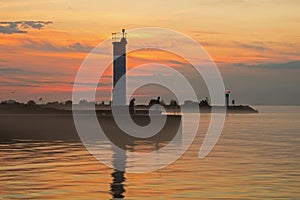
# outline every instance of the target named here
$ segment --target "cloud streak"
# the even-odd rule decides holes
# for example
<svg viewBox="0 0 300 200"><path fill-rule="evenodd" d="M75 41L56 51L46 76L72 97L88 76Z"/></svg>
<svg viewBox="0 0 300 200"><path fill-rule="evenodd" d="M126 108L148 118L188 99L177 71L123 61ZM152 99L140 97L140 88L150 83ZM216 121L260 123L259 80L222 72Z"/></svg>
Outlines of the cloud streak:
<svg viewBox="0 0 300 200"><path fill-rule="evenodd" d="M23 34L27 33L26 29L32 28L33 29L37 29L39 30L43 28L47 25L54 23L50 21L17 21L11 22L3 21L1 22L0 23L0 33L5 34Z"/></svg>
<svg viewBox="0 0 300 200"><path fill-rule="evenodd" d="M271 50L271 49L261 44L242 44L240 45L239 46L239 47L252 50L258 51L262 51Z"/></svg>
<svg viewBox="0 0 300 200"><path fill-rule="evenodd" d="M90 86L94 86L94 83L88 82L77 82L75 83L72 81L74 77L67 76L63 76L59 77L58 76L57 74L48 72L36 71L25 69L9 67L1 67L1 64L0 67L0 74L2 74L2 79L0 83L0 86L29 87L42 87L54 85L57 86L65 86L72 87L74 84L88 87ZM98 87L101 87L112 86L112 85L111 81L101 81L98 83Z"/></svg>
<svg viewBox="0 0 300 200"><path fill-rule="evenodd" d="M68 46L58 46L46 41L37 42L30 39L28 39L22 46L26 48L37 50L47 51L56 52L89 52L95 47L88 45L82 44L78 42L72 44Z"/></svg>
<svg viewBox="0 0 300 200"><path fill-rule="evenodd" d="M296 60L297 61L292 61L285 63L267 63L255 65L252 65L240 63L235 64L234 66L243 67L255 68L260 69L273 70L277 69L278 70L282 69L291 70L299 70L300 68L300 61Z"/></svg>

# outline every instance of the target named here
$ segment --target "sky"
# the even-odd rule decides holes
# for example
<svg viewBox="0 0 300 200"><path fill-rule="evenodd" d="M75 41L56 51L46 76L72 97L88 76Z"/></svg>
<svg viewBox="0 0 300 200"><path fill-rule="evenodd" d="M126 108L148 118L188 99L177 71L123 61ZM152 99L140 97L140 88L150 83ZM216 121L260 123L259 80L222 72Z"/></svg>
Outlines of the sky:
<svg viewBox="0 0 300 200"><path fill-rule="evenodd" d="M22 102L32 99L36 101L42 97L44 101L63 101L71 99L74 79L81 64L92 49L104 40L110 37L112 32L117 32L124 28L129 30L137 28L150 27L158 27L167 28L178 31L192 38L202 45L214 61L222 75L226 89L231 90L231 97L239 104L264 105L300 105L300 99L300 11L300 0L217 0L161 1L157 0L147 1L110 1L92 0L88 1L76 0L28 0L0 1L0 100L15 99ZM149 61L166 64L179 70L192 79L193 73L188 73L186 65L174 66L175 61L182 61L182 59L164 52L156 51L149 52L144 51L128 54L128 69L132 68L137 65ZM111 91L111 68L106 71L106 75L99 90L103 92L98 96L98 100L109 100ZM145 101L155 97L152 92L153 88L145 88L145 90L136 95ZM136 77L159 75L165 74L158 69L155 74L135 74ZM166 101L170 100L170 95L167 91L161 95ZM204 98L208 95L205 91L199 94L199 99ZM133 45L130 41L131 34L127 34L128 45Z"/></svg>

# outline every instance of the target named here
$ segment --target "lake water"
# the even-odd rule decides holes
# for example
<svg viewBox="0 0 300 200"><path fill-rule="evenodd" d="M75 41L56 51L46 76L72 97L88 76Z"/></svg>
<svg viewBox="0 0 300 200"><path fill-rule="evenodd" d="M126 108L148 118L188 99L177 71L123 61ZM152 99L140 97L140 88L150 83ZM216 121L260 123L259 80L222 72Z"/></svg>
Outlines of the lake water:
<svg viewBox="0 0 300 200"><path fill-rule="evenodd" d="M41 142L29 141L1 142L0 147L0 199L115 199L122 198L130 200L167 199L300 199L300 107L294 106L258 106L259 114L229 114L226 118L226 122L221 137L211 153L205 159L199 159L198 154L209 119L208 113L201 116L201 127L194 142L181 158L167 167L154 172L135 174L118 172L100 163L78 142L74 143L58 141L54 142ZM145 145L138 148L150 148ZM130 158L126 164L130 165Z"/></svg>

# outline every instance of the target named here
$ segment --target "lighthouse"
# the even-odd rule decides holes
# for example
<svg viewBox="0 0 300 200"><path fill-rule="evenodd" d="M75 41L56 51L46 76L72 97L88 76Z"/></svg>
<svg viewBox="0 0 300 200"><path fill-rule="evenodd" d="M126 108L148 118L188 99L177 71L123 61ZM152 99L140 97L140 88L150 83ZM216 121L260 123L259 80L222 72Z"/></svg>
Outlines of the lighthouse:
<svg viewBox="0 0 300 200"><path fill-rule="evenodd" d="M227 110L229 107L229 100L230 90L226 90L225 93L225 106Z"/></svg>
<svg viewBox="0 0 300 200"><path fill-rule="evenodd" d="M126 105L126 49L127 41L126 36L125 29L122 29L122 33L121 38L117 38L117 33L112 33L113 56L113 94L112 101L113 105L118 106L122 106Z"/></svg>

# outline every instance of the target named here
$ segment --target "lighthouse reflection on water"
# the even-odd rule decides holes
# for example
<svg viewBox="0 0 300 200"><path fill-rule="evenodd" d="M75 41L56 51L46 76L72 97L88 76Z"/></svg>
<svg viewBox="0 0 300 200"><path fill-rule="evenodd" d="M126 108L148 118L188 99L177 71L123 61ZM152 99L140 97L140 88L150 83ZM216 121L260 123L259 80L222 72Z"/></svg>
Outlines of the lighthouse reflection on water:
<svg viewBox="0 0 300 200"><path fill-rule="evenodd" d="M148 138L139 138L131 136L116 127L111 127L116 125L116 124L105 126L108 133L115 133L107 135L112 144L112 153L113 151L112 160L113 172L111 173L112 181L110 184L110 193L113 199L121 199L125 198L125 192L126 192L124 183L126 179L125 176L127 161L127 156L128 150L133 151L139 151L138 147L140 143L142 146L146 145L148 150L151 145L152 150L158 150L168 142L174 139L177 141L181 142L181 115L166 115L166 122L161 130L156 134ZM117 37L117 33L112 33L113 57L113 80L112 103L112 107L119 109L128 109L126 95L126 48L127 42L125 29L122 29L121 37ZM135 114L130 116L135 122L139 121L144 126L151 122L148 114L145 113L141 114ZM153 116L159 119L164 115Z"/></svg>
<svg viewBox="0 0 300 200"><path fill-rule="evenodd" d="M122 35L121 39L117 38L117 33L112 33L113 55L113 91L112 106L126 106L126 49L127 41L126 36L125 29L122 29ZM124 198L124 194L125 190L123 182L125 181L125 177L126 159L126 151L124 151L126 147L125 145L121 147L123 149L120 149L112 144L113 158L112 162L114 169L111 175L113 180L110 186L111 190L110 191L113 199L120 199ZM118 88L116 88L117 82L118 84Z"/></svg>

